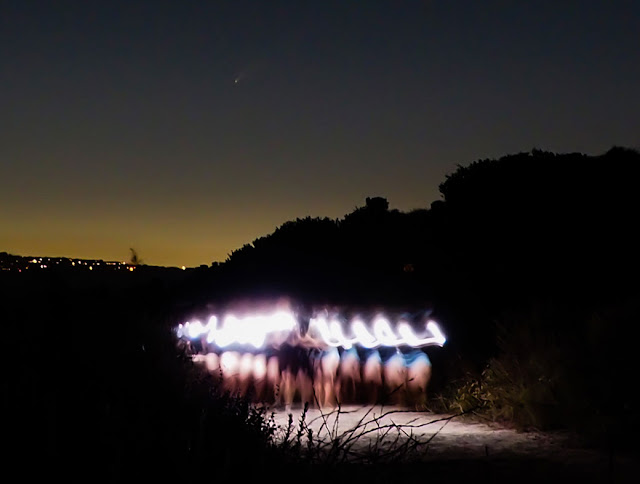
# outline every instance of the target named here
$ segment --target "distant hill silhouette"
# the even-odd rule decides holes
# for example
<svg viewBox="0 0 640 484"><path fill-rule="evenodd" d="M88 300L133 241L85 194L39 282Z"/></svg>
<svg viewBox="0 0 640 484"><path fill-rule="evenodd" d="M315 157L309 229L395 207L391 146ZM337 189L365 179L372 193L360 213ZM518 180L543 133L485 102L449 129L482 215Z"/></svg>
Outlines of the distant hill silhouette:
<svg viewBox="0 0 640 484"><path fill-rule="evenodd" d="M533 291L542 283L556 287L572 278L582 289L586 281L582 276L595 274L608 278L632 261L625 260L636 241L634 221L639 194L635 186L640 154L632 149L614 148L603 155L557 154L537 150L506 156L496 160L481 160L460 167L439 186L444 200L434 202L430 208L405 213L389 209L389 201L380 197L368 198L365 205L337 220L306 217L284 223L271 234L259 238L232 252L226 261L216 267L217 278L226 285L236 278L244 290L253 285L257 290L318 294L337 297L341 294L374 295L404 291L406 286L385 283L390 278L400 282L405 275L417 280L428 295L444 281L452 285L456 276L481 278L483 292L490 288L504 290L514 287L504 279L514 278Z"/></svg>

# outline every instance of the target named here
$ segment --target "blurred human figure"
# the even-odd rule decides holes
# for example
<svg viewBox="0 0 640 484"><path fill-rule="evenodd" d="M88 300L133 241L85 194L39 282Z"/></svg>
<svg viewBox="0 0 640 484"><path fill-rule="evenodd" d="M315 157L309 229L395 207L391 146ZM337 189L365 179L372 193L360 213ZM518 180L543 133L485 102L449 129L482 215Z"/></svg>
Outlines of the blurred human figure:
<svg viewBox="0 0 640 484"><path fill-rule="evenodd" d="M321 406L323 389L322 384L322 360L323 350L316 346L307 349L307 359L308 363L304 365L305 369L304 374L299 376L299 380L297 384L300 392L302 404L308 403L310 408L317 408Z"/></svg>
<svg viewBox="0 0 640 484"><path fill-rule="evenodd" d="M191 356L191 361L192 361L197 365L205 368L207 367L206 362L206 355L199 354L195 354Z"/></svg>
<svg viewBox="0 0 640 484"><path fill-rule="evenodd" d="M301 404L307 404L311 407L315 406L314 400L313 377L306 371L304 367L300 367L296 375L295 384L297 391L299 395Z"/></svg>
<svg viewBox="0 0 640 484"><path fill-rule="evenodd" d="M407 370L407 376L406 391L407 399L406 403L418 410L425 410L427 402L427 386L430 380L432 372L432 365L430 360L426 354L420 349L414 349L405 354L405 363Z"/></svg>
<svg viewBox="0 0 640 484"><path fill-rule="evenodd" d="M355 347L353 347L343 352L340 358L339 376L340 384L340 391L339 395L341 403L345 402L354 403L357 399L357 389L361 383L360 364L360 359Z"/></svg>
<svg viewBox="0 0 640 484"><path fill-rule="evenodd" d="M377 349L373 349L368 352L362 369L363 377L363 382L364 398L370 403L377 403L383 383L383 372L382 360L379 352Z"/></svg>
<svg viewBox="0 0 640 484"><path fill-rule="evenodd" d="M252 387L253 362L254 358L253 354L248 352L241 355L238 366L238 391L241 396L249 396L249 393Z"/></svg>
<svg viewBox="0 0 640 484"><path fill-rule="evenodd" d="M403 355L397 350L389 359L384 362L384 369L383 374L384 378L385 398L390 404L403 405L405 398L407 369L405 365L405 361Z"/></svg>
<svg viewBox="0 0 640 484"><path fill-rule="evenodd" d="M257 402L265 402L267 398L267 361L266 356L262 353L258 353L253 357L252 376L254 391L254 400Z"/></svg>
<svg viewBox="0 0 640 484"><path fill-rule="evenodd" d="M322 353L320 365L321 369L319 381L320 380L322 386L320 403L322 407L335 407L338 400L339 388L338 371L340 364L340 356L337 348L331 346Z"/></svg>
<svg viewBox="0 0 640 484"><path fill-rule="evenodd" d="M299 379L299 373L302 369L301 350L299 347L288 344L283 344L278 353L278 358L280 373L280 391L282 398L280 403L284 406L286 411L290 410L296 397L297 391L297 379Z"/></svg>
<svg viewBox="0 0 640 484"><path fill-rule="evenodd" d="M204 356L205 365L208 371L213 374L219 374L220 368L219 358L216 353L210 352Z"/></svg>
<svg viewBox="0 0 640 484"><path fill-rule="evenodd" d="M271 355L267 360L266 377L265 400L273 403L277 406L279 406L281 402L280 383L280 372L278 358L276 355Z"/></svg>
<svg viewBox="0 0 640 484"><path fill-rule="evenodd" d="M289 406L299 398L300 404L308 403L312 408L316 404L314 396L314 382L316 378L316 369L320 342L308 332L309 324L308 318L298 320L298 329L291 332L285 343L280 347L281 361L282 376L285 401L285 407Z"/></svg>
<svg viewBox="0 0 640 484"><path fill-rule="evenodd" d="M224 390L232 394L238 393L239 387L239 373L240 353L233 351L226 351L221 354L220 359L220 367L222 371L223 385Z"/></svg>
<svg viewBox="0 0 640 484"><path fill-rule="evenodd" d="M207 370L212 377L218 384L222 384L222 373L220 363L220 357L216 353L210 352L204 356L204 363Z"/></svg>
<svg viewBox="0 0 640 484"><path fill-rule="evenodd" d="M295 376L290 367L281 370L280 379L280 390L282 394L282 404L284 405L285 411L290 412L295 397L296 389L296 385Z"/></svg>
<svg viewBox="0 0 640 484"><path fill-rule="evenodd" d="M204 354L208 354L210 351L209 344L207 341L207 334L202 334L199 339L199 345L200 349L199 351Z"/></svg>
<svg viewBox="0 0 640 484"><path fill-rule="evenodd" d="M221 375L219 358L217 354L213 353L205 354L196 354L192 356L192 361L206 369L213 377L217 381L221 380Z"/></svg>

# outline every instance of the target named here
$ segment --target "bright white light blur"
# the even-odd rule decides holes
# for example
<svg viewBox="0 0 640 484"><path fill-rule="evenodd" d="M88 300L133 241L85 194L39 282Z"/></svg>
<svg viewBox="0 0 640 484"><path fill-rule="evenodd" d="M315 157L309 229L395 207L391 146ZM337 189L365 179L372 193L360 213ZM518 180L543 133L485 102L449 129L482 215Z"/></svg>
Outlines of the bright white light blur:
<svg viewBox="0 0 640 484"><path fill-rule="evenodd" d="M441 331L438 324L430 320L426 326L427 330L431 332L433 336L433 343L439 346L443 346L446 341L446 337L444 335Z"/></svg>
<svg viewBox="0 0 640 484"><path fill-rule="evenodd" d="M224 352L220 357L220 364L223 371L226 375L231 375L236 373L238 369L240 361L240 357L239 353L235 352Z"/></svg>
<svg viewBox="0 0 640 484"><path fill-rule="evenodd" d="M386 346L396 346L399 342L394 334L392 329L388 320L382 316L377 316L373 324L373 331L379 342L379 344Z"/></svg>
<svg viewBox="0 0 640 484"><path fill-rule="evenodd" d="M214 314L214 316L211 316L207 324L208 330L207 338L206 339L207 343L213 343L216 335L217 329L217 318Z"/></svg>
<svg viewBox="0 0 640 484"><path fill-rule="evenodd" d="M424 334L416 335L413 328L407 321L400 319L393 324L388 318L381 314L377 315L369 326L360 318L354 318L347 328L338 317L333 316L329 318L325 311L310 320L307 335L312 341L316 340L319 346L349 349L356 345L366 348L375 348L379 346L394 347L405 345L415 348L432 345L443 346L446 339L436 322L430 320L426 322ZM261 314L239 317L233 314L226 314L222 319L221 326L217 316L211 316L205 326L198 319L178 326L177 331L178 336L194 340L204 336L207 343L223 349L235 344L252 346L257 349L263 348L267 345L278 346L288 338L298 328L296 318L291 311L279 311L271 314Z"/></svg>
<svg viewBox="0 0 640 484"><path fill-rule="evenodd" d="M405 342L409 345L414 347L419 345L419 340L408 323L403 321L398 324L398 332Z"/></svg>
<svg viewBox="0 0 640 484"><path fill-rule="evenodd" d="M341 342L333 339L325 316L321 315L310 321L309 332L311 334L318 333L324 342L330 346L337 347L341 345Z"/></svg>
<svg viewBox="0 0 640 484"><path fill-rule="evenodd" d="M204 332L204 328L199 320L192 322L186 322L186 329L188 337L192 339L195 339L201 336Z"/></svg>
<svg viewBox="0 0 640 484"><path fill-rule="evenodd" d="M373 320L373 335L365 325L358 317L351 322L351 332L353 336L346 335L339 321L333 317L328 324L325 317L321 316L310 320L310 331L312 335L314 331L320 335L326 345L335 347L339 346L348 349L355 345L359 345L366 348L374 348L380 346L396 347L403 345L418 347L433 345L443 346L446 340L438 325L430 320L426 325L427 334L417 336L410 325L402 320L397 323L397 331L399 335L395 333L389 320L380 314Z"/></svg>
<svg viewBox="0 0 640 484"><path fill-rule="evenodd" d="M343 348L348 349L352 348L352 341L345 336L342 330L342 326L340 322L335 319L332 319L329 324L329 327L332 338L332 340L338 341Z"/></svg>
<svg viewBox="0 0 640 484"><path fill-rule="evenodd" d="M443 346L446 339L437 324L430 320L426 325L427 334L416 336L413 329L407 322L400 320L397 324L397 336L389 320L382 315L378 315L373 322L373 334L361 319L357 318L352 321L350 327L353 337L345 333L341 324L338 319L332 318L328 323L324 314L310 320L310 334L318 334L326 345L348 349L355 345L359 345L366 348L374 348L380 346L396 347L403 345L418 347L433 345Z"/></svg>
<svg viewBox="0 0 640 484"><path fill-rule="evenodd" d="M333 408L345 399L366 400L377 403L379 396L388 393L393 405L406 405L412 408L424 404L425 392L432 373L431 363L427 354L417 348L432 345L442 346L447 341L437 323L426 318L422 319L423 331L418 331L418 321L414 318L390 318L384 314L377 314L368 320L359 315L348 321L341 313L324 310L308 321L307 332L302 333L303 321L298 322L296 315L291 311L213 315L209 317L206 324L197 319L178 325L175 332L179 337L194 341L192 360L203 366L223 391L249 397L261 402L273 402L286 407L298 400L307 403L317 394L316 404L321 407ZM275 351L285 342L290 345L300 345L313 349L305 354ZM297 365L288 360L292 357L307 360L311 374ZM387 352L377 351L377 347L397 348L390 357ZM367 348L365 359L355 346ZM400 350L401 345L411 347Z"/></svg>
<svg viewBox="0 0 640 484"><path fill-rule="evenodd" d="M362 346L366 348L373 348L377 346L377 342L375 338L368 330L363 322L359 319L355 319L352 323L352 330Z"/></svg>
<svg viewBox="0 0 640 484"><path fill-rule="evenodd" d="M255 315L240 318L232 314L225 315L219 329L217 316L211 316L207 324L203 326L200 321L187 322L184 326L179 326L178 330L179 336L185 334L190 339L196 339L206 335L206 342L224 348L233 344L250 345L256 348L260 348L264 346L268 338L272 333L291 332L296 326L296 321L293 314L282 311L269 315Z"/></svg>
<svg viewBox="0 0 640 484"><path fill-rule="evenodd" d="M256 354L253 360L253 377L258 380L263 379L266 375L267 371L267 367L266 356L263 354Z"/></svg>
<svg viewBox="0 0 640 484"><path fill-rule="evenodd" d="M222 325L222 328L216 332L215 336L214 341L216 345L222 348L226 347L235 341L237 318L231 315L229 315L224 318Z"/></svg>
<svg viewBox="0 0 640 484"><path fill-rule="evenodd" d="M413 332L413 330L409 324L405 322L398 325L398 331L407 345L414 347L418 347L432 345L443 346L446 341L446 339L440 330L439 326L434 322L430 320L426 325L426 329L431 333L431 337L423 336L422 338L418 338Z"/></svg>
<svg viewBox="0 0 640 484"><path fill-rule="evenodd" d="M253 373L254 354L249 353L245 353L240 357L239 364L239 371L240 375L246 378Z"/></svg>

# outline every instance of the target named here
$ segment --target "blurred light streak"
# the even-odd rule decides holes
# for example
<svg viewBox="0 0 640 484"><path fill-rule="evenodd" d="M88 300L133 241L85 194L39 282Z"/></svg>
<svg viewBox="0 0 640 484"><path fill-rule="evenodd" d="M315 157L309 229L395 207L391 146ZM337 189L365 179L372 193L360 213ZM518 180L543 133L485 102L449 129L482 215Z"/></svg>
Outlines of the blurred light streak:
<svg viewBox="0 0 640 484"><path fill-rule="evenodd" d="M360 317L354 318L350 324L343 323L346 319L335 315L329 316L325 310L317 315L309 320L308 330L305 340L318 347L341 347L347 350L357 345L369 349L381 346L390 347L409 346L415 348L427 346L444 346L446 339L438 324L432 320L427 320L424 333L416 335L413 327L405 319L400 319L393 325L387 317L377 314L369 327ZM207 343L223 349L235 344L243 346L249 345L258 350L267 346L278 347L286 341L294 343L301 341L300 326L294 312L281 310L271 314L255 314L239 317L233 314L227 314L222 317L222 325L218 327L219 318L215 315L210 316L206 325L197 320L180 324L176 330L178 337L193 340L201 339Z"/></svg>

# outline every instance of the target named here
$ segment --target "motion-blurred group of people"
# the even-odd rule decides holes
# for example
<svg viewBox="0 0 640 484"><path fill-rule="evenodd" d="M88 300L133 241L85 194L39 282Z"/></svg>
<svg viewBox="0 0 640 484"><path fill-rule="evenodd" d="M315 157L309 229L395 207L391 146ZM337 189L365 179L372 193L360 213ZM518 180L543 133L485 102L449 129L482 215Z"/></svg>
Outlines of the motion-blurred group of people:
<svg viewBox="0 0 640 484"><path fill-rule="evenodd" d="M346 349L334 347L322 348L305 345L303 340L294 344L285 344L276 349L257 353L238 351L201 351L193 356L194 361L204 365L224 391L248 397L255 401L273 404L278 407L289 408L294 405L308 403L310 407L334 408L339 404L365 403L395 405L420 410L425 409L427 398L427 387L432 374L431 362L425 352L418 348L386 348L368 349L357 347Z"/></svg>

